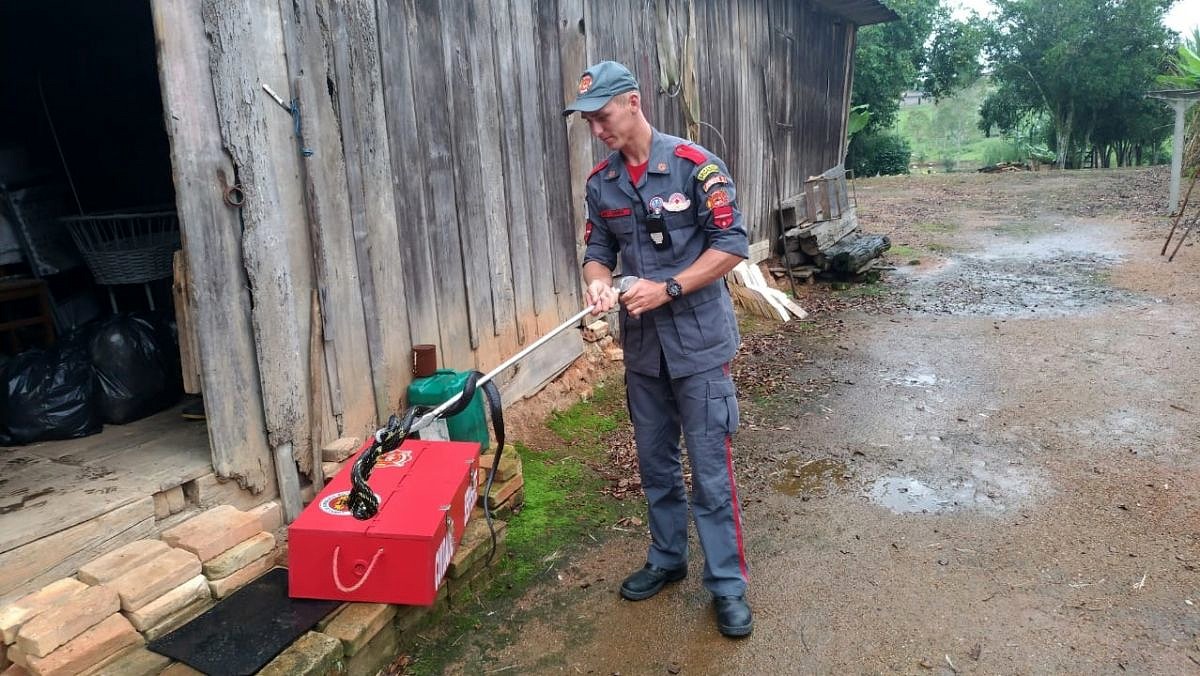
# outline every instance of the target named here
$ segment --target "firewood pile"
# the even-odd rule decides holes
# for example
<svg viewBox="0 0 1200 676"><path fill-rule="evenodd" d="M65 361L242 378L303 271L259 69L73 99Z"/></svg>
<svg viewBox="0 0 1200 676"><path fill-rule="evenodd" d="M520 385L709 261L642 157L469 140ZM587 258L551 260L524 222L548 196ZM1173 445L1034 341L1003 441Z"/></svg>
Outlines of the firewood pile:
<svg viewBox="0 0 1200 676"><path fill-rule="evenodd" d="M837 167L806 180L803 192L782 201L778 216L783 221L784 233L783 244L785 269L776 269L783 274L791 274L794 279L810 281L817 275L841 279L853 279L866 274L881 265L880 255L890 247L890 241L886 236L865 234L860 231L855 208L851 203L844 169Z"/></svg>
<svg viewBox="0 0 1200 676"><path fill-rule="evenodd" d="M1027 171L1032 169L1025 164L1018 162L1002 162L977 169L978 173L1009 173Z"/></svg>

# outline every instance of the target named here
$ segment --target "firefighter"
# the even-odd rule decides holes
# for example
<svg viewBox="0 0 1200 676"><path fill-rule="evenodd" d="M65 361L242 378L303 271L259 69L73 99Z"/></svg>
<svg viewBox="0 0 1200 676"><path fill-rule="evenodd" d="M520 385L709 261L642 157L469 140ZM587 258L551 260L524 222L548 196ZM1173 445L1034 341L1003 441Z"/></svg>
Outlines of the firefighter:
<svg viewBox="0 0 1200 676"><path fill-rule="evenodd" d="M631 602L651 598L667 584L686 577L688 560L688 499L681 465L680 436L686 443L692 470L691 510L705 558L702 584L712 593L719 632L727 636L746 636L752 632L752 612L745 598L748 578L740 509L734 477L731 440L738 424L738 408L729 366L740 340L724 275L748 256L748 240L732 179L722 160L703 147L654 129L646 119L636 79L624 65L606 60L587 69L580 79L577 97L563 114L580 113L596 137L613 151L592 170L586 185L587 211L583 273L588 301L599 315L620 304L620 332L626 368L627 402L634 429L643 489L648 503L651 538L645 566L624 580L619 593ZM639 279L620 295L613 287L613 272L619 265L621 273Z"/></svg>

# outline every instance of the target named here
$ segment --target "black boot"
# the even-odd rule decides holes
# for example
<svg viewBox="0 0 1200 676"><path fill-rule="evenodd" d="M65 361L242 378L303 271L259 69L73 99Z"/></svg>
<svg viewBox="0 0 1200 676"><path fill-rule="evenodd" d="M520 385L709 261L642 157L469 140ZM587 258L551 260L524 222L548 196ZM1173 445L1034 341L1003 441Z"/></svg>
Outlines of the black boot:
<svg viewBox="0 0 1200 676"><path fill-rule="evenodd" d="M751 610L743 596L720 596L714 598L714 605L716 613L718 628L721 634L728 637L739 637L748 636L752 630L753 622Z"/></svg>
<svg viewBox="0 0 1200 676"><path fill-rule="evenodd" d="M635 601L649 599L658 593L669 582L679 581L686 577L687 571L686 566L675 569L664 569L648 563L644 567L631 575L621 584L620 593L625 599Z"/></svg>

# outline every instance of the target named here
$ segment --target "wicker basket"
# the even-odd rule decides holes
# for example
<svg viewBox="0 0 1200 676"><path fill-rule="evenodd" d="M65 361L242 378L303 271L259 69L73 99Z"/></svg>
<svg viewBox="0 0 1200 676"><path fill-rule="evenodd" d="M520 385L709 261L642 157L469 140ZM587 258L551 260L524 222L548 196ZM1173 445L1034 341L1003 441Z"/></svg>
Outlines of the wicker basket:
<svg viewBox="0 0 1200 676"><path fill-rule="evenodd" d="M173 211L101 214L62 218L98 284L106 285L137 284L170 277L173 273L172 260L174 252L182 247L177 214Z"/></svg>

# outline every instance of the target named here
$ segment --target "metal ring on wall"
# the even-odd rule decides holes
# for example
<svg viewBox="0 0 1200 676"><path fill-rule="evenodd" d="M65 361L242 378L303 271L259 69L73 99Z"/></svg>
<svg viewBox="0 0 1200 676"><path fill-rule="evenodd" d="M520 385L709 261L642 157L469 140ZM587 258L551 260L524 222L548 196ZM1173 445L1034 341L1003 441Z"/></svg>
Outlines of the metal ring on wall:
<svg viewBox="0 0 1200 676"><path fill-rule="evenodd" d="M245 203L245 193L240 184L236 184L227 187L224 192L223 197L225 203L230 207L239 208Z"/></svg>

